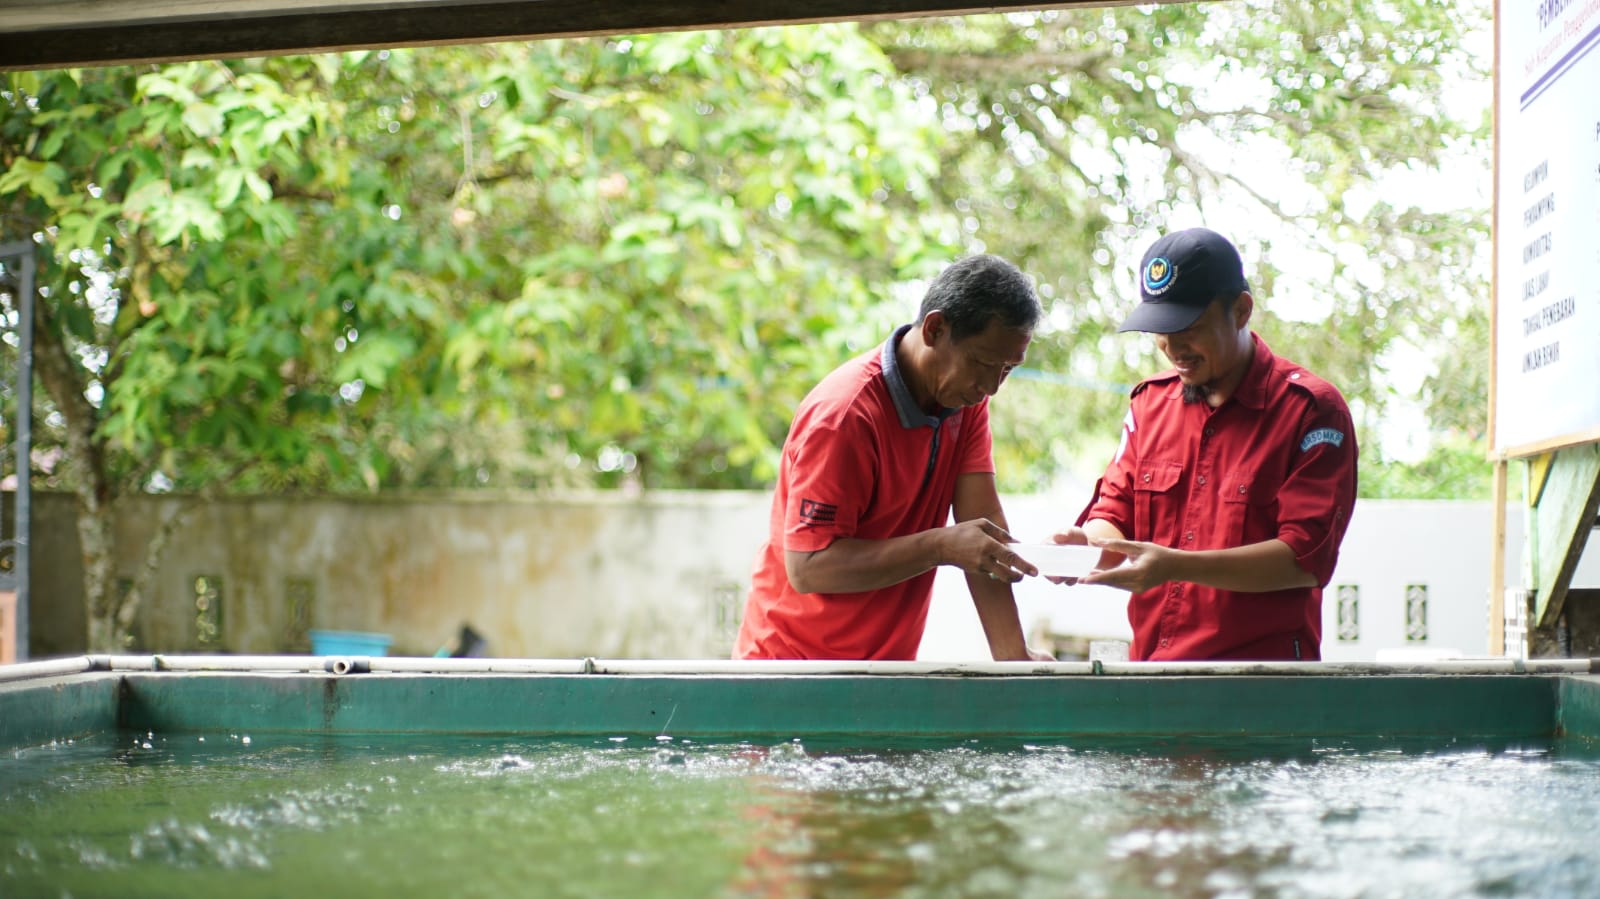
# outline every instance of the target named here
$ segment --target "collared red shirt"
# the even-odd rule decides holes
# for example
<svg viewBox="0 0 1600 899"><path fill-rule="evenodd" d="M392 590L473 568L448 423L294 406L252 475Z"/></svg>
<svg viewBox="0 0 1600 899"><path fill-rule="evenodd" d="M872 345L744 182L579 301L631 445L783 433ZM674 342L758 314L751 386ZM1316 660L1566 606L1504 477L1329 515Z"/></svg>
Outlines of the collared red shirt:
<svg viewBox="0 0 1600 899"><path fill-rule="evenodd" d="M1274 355L1260 337L1252 333L1254 352L1250 367L1233 396L1215 410L1205 403L1185 403L1176 371L1164 372L1135 386L1118 453L1106 470L1078 523L1100 518L1117 527L1127 538L1182 550L1226 549L1279 538L1293 550L1298 565L1316 578L1317 586L1261 593L1230 591L1183 582L1170 582L1129 597L1128 615L1135 634L1129 656L1135 660L1272 659L1320 659L1321 589L1331 577L1356 496L1357 449L1350 412L1339 390L1302 367Z"/></svg>
<svg viewBox="0 0 1600 899"><path fill-rule="evenodd" d="M943 526L948 522L959 474L993 471L987 399L974 406L928 415L919 408L897 366L895 350L909 326L902 326L879 348L841 365L816 385L798 407L784 446L769 522L769 538L758 553L733 658L888 660L913 660L922 639L935 574L933 570L878 590L844 594L801 594L788 583L785 551L812 552L824 549L840 538L889 539Z"/></svg>

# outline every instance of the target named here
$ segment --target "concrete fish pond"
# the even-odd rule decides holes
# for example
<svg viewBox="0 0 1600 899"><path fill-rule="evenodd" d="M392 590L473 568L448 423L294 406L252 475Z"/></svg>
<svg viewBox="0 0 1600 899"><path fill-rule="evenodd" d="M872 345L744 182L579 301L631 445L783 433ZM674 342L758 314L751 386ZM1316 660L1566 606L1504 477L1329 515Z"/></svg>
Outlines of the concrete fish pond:
<svg viewBox="0 0 1600 899"><path fill-rule="evenodd" d="M278 896L316 889L417 896L594 895L698 896L933 895L1215 896L1600 895L1600 679L1591 660L1261 664L1037 663L971 664L156 656L97 656L0 667L0 896Z"/></svg>

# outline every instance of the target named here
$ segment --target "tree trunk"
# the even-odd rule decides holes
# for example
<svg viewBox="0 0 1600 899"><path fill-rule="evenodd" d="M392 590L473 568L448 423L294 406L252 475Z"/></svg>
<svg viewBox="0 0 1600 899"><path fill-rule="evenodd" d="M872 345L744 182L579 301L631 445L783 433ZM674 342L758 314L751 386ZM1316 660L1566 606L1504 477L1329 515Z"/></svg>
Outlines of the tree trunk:
<svg viewBox="0 0 1600 899"><path fill-rule="evenodd" d="M115 568L113 505L97 502L89 490L80 494L80 505L77 524L80 541L87 624L87 644L90 652L121 652L127 649L128 635L119 631L115 609L118 602Z"/></svg>
<svg viewBox="0 0 1600 899"><path fill-rule="evenodd" d="M115 577L114 530L115 492L108 473L102 440L97 433L100 421L99 411L86 398L86 383L83 368L77 364L64 337L61 324L52 318L53 305L47 301L36 302L33 357L35 371L46 393L65 420L68 475L79 500L78 529L82 552L88 647L93 652L124 651L128 634L119 632L116 622L116 607L120 602Z"/></svg>

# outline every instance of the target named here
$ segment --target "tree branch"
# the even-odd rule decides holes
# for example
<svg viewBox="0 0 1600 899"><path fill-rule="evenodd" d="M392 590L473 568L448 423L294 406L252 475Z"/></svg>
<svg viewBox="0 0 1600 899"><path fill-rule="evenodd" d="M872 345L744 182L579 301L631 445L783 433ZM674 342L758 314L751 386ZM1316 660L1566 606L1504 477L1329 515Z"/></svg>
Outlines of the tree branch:
<svg viewBox="0 0 1600 899"><path fill-rule="evenodd" d="M192 519L196 511L213 503L226 487L235 482L256 463L252 459L240 463L228 473L209 483L187 501L180 501L177 508L164 517L146 547L142 564L127 594L119 598L115 614L115 632L119 640L130 636L139 609L162 563L166 549L177 532Z"/></svg>
<svg viewBox="0 0 1600 899"><path fill-rule="evenodd" d="M1018 117L1028 121L1031 125L1030 131L1048 153L1077 174L1083 184L1089 184L1093 182L1072 159L1069 150L1049 130L1048 126L1031 105L1024 105L1018 112Z"/></svg>
<svg viewBox="0 0 1600 899"><path fill-rule="evenodd" d="M1062 52L1038 52L1015 55L1007 54L953 54L910 49L892 49L886 52L890 60L900 72L935 72L968 78L978 75L990 81L1006 73L1030 73L1035 76L1066 72L1087 73L1098 70L1108 54L1104 51Z"/></svg>
<svg viewBox="0 0 1600 899"><path fill-rule="evenodd" d="M79 469L79 496L91 513L100 509L112 498L104 467L101 439L97 435L100 414L85 396L87 384L80 366L76 363L61 336L59 324L52 317L52 303L33 302L34 316L34 335L33 358L34 368L47 394L65 421L63 428L68 448L68 462Z"/></svg>

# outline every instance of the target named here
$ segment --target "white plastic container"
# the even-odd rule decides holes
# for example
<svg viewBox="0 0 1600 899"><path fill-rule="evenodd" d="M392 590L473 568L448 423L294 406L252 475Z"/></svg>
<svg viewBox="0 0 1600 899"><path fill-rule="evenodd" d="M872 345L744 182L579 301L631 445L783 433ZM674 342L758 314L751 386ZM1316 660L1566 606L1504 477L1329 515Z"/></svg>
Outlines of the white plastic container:
<svg viewBox="0 0 1600 899"><path fill-rule="evenodd" d="M1103 551L1099 547L1070 544L1019 544L1011 544L1011 549L1039 569L1040 576L1065 577L1080 577L1089 573L1099 561Z"/></svg>

